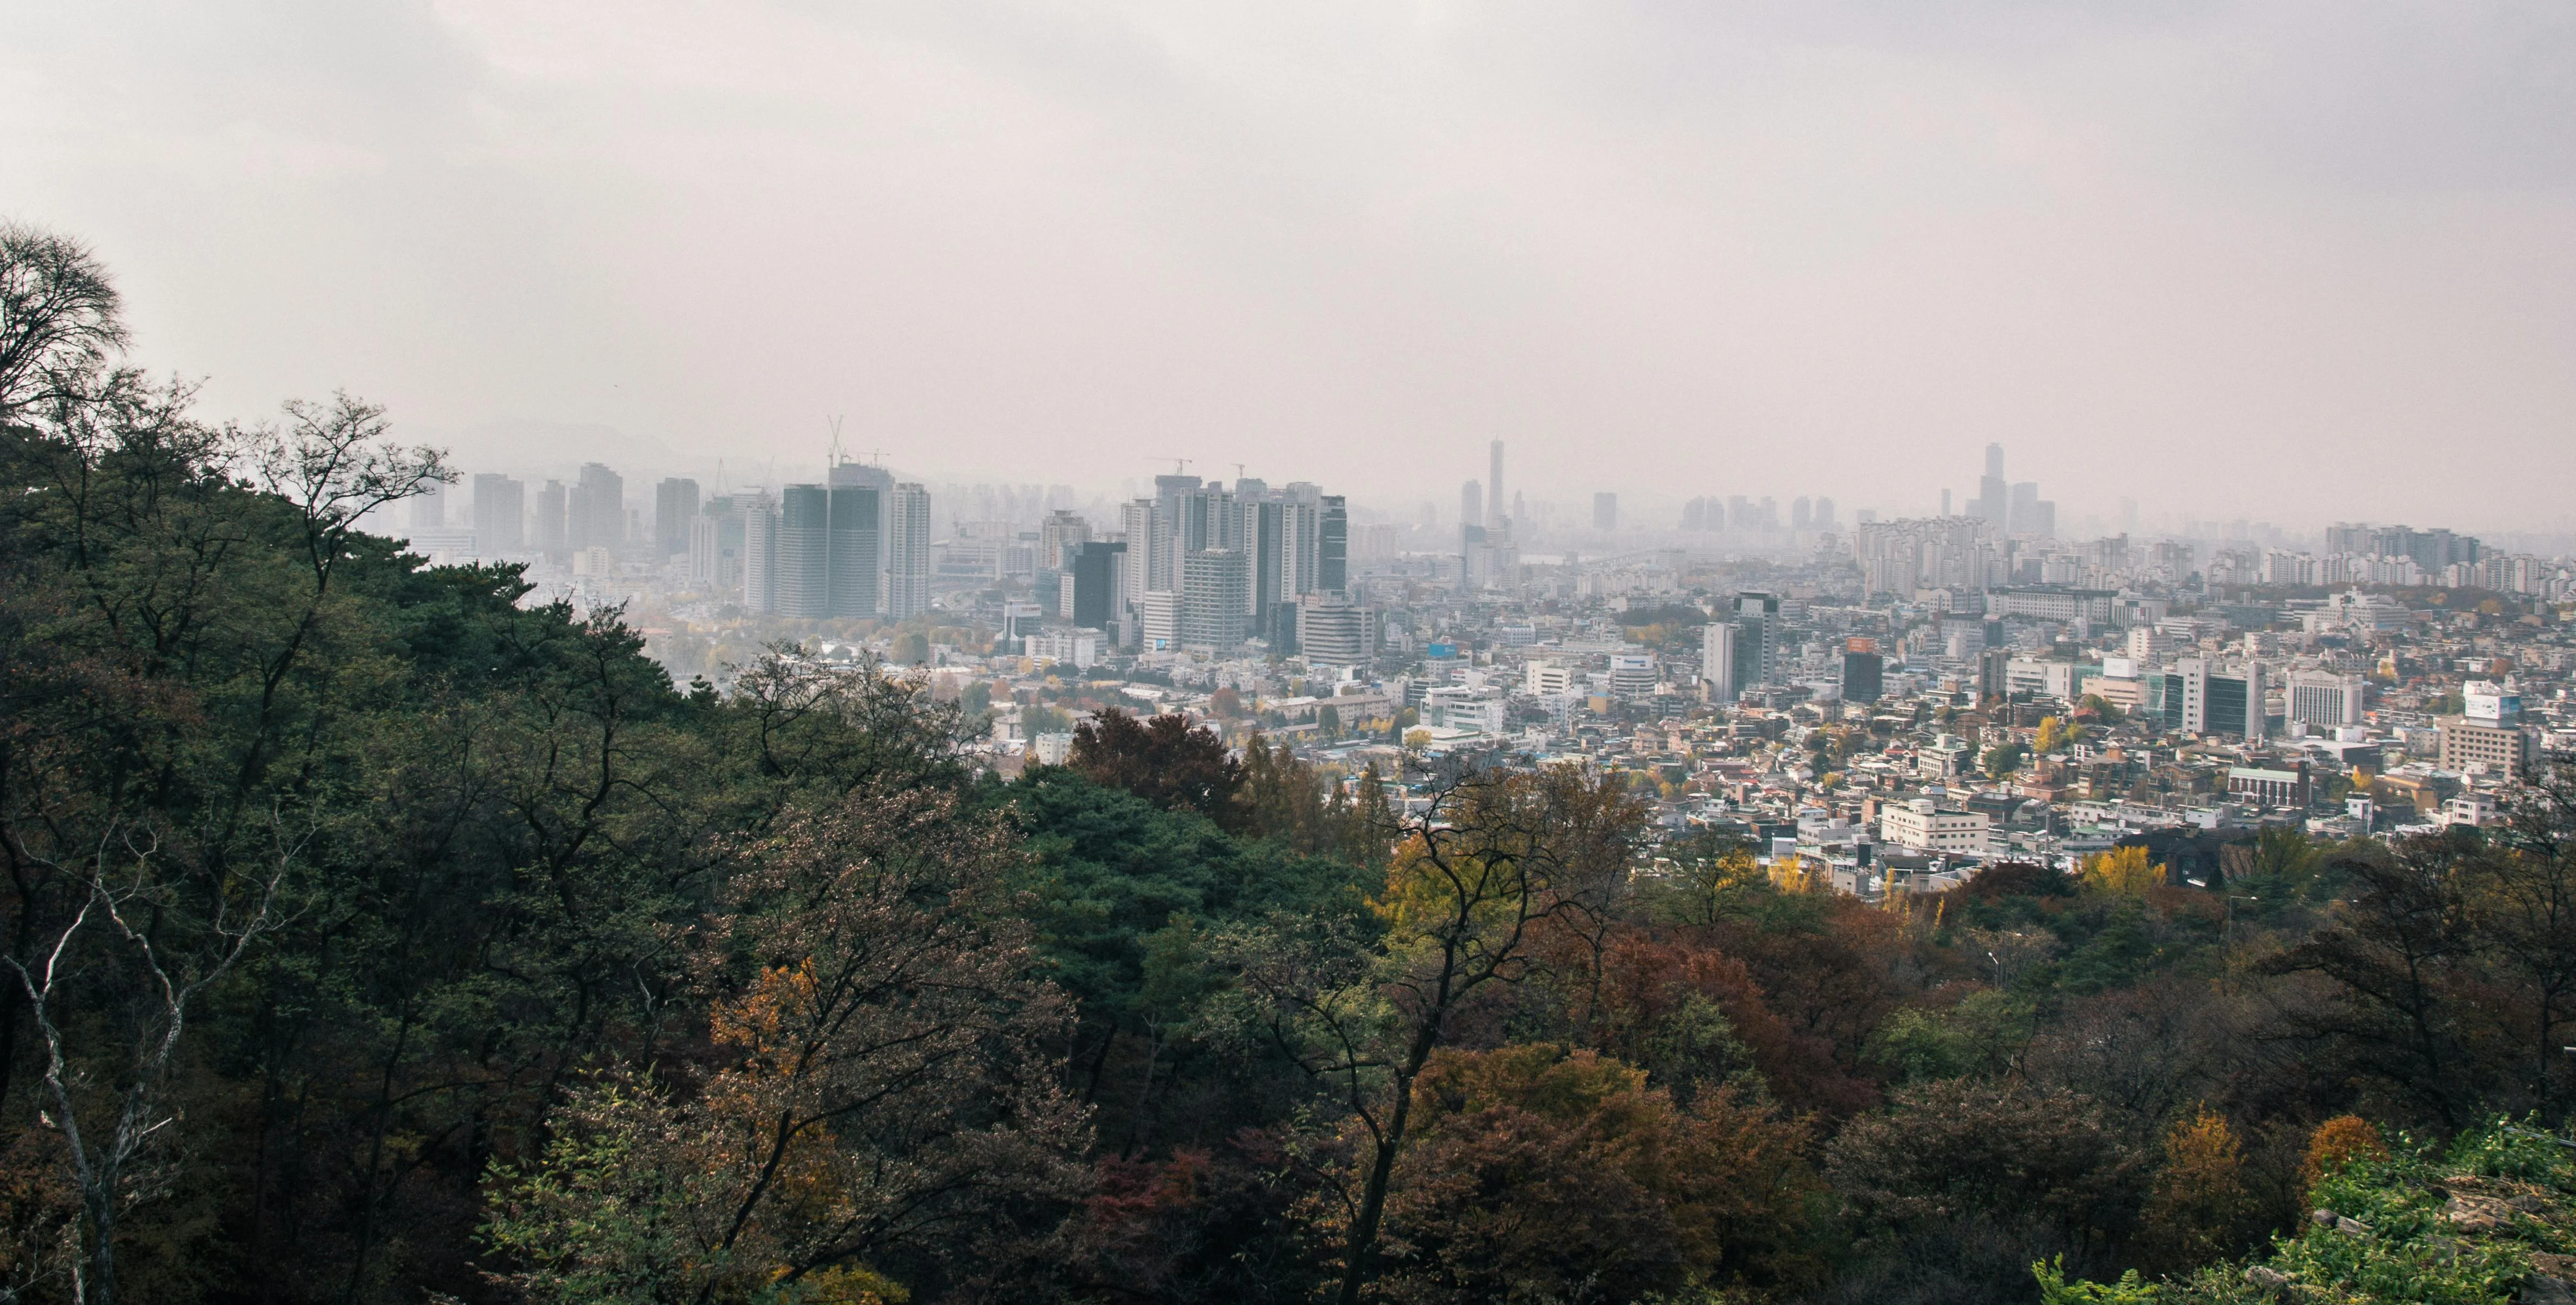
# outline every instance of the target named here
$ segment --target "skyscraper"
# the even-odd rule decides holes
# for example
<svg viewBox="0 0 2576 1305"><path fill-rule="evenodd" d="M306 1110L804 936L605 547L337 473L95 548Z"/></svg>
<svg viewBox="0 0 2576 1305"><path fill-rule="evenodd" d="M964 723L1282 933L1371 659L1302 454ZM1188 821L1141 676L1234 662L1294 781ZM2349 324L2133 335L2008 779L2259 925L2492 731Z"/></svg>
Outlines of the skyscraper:
<svg viewBox="0 0 2576 1305"><path fill-rule="evenodd" d="M410 500L409 524L412 529L426 531L444 530L446 524L445 485L433 482L425 487Z"/></svg>
<svg viewBox="0 0 2576 1305"><path fill-rule="evenodd" d="M839 485L830 486L830 517L826 561L827 615L839 618L871 617L880 611L879 588L882 572L878 555L882 532L880 491L873 485Z"/></svg>
<svg viewBox="0 0 2576 1305"><path fill-rule="evenodd" d="M2009 488L2004 478L2004 448L1998 443L1990 443L1986 449L1984 473L1979 482L1979 498L1971 506L1972 514L1987 518L1998 534L2008 533L2009 527Z"/></svg>
<svg viewBox="0 0 2576 1305"><path fill-rule="evenodd" d="M699 485L691 478L664 478L656 488L654 534L657 558L666 558L688 550L690 523L698 516L700 497Z"/></svg>
<svg viewBox="0 0 2576 1305"><path fill-rule="evenodd" d="M1158 520L1160 509L1155 499L1139 498L1120 505L1120 530L1127 547L1126 580L1120 602L1131 609L1140 603L1143 595L1153 589L1153 561L1161 530Z"/></svg>
<svg viewBox="0 0 2576 1305"><path fill-rule="evenodd" d="M622 477L604 464L588 463L581 466L579 476L568 495L568 520L569 546L575 550L591 547L619 549L626 543L626 516Z"/></svg>
<svg viewBox="0 0 2576 1305"><path fill-rule="evenodd" d="M925 487L917 483L895 483L888 512L888 534L891 545L887 562L888 597L885 614L898 621L928 610L933 547L930 497Z"/></svg>
<svg viewBox="0 0 2576 1305"><path fill-rule="evenodd" d="M743 528L743 606L757 613L773 614L778 611L778 563L780 512L777 501L764 492L747 501L742 508Z"/></svg>
<svg viewBox="0 0 2576 1305"><path fill-rule="evenodd" d="M1712 702L1732 703L1743 688L1737 677L1736 656L1738 625L1726 619L1712 619L1703 627L1702 678Z"/></svg>
<svg viewBox="0 0 2576 1305"><path fill-rule="evenodd" d="M1066 580L1072 592L1070 619L1076 626L1107 631L1116 627L1126 578L1127 546L1124 542L1085 541L1071 545L1065 562Z"/></svg>
<svg viewBox="0 0 2576 1305"><path fill-rule="evenodd" d="M1746 686L1776 683L1780 669L1780 601L1775 594L1750 590L1736 596L1736 632L1733 651L1734 682L1739 691Z"/></svg>
<svg viewBox="0 0 2576 1305"><path fill-rule="evenodd" d="M892 554L890 507L894 483L891 473L878 466L853 462L840 462L831 466L827 475L827 484L835 489L854 487L872 487L877 495L879 529L875 549L877 576L873 584L874 611L881 614L887 611L891 586L886 574Z"/></svg>
<svg viewBox="0 0 2576 1305"><path fill-rule="evenodd" d="M1249 580L1247 555L1236 549L1218 548L1192 551L1184 560L1180 637L1184 646L1227 651L1244 643L1249 623Z"/></svg>
<svg viewBox="0 0 2576 1305"><path fill-rule="evenodd" d="M1462 484L1461 493L1460 521L1462 528L1482 528L1485 523L1485 500L1481 483L1472 479Z"/></svg>
<svg viewBox="0 0 2576 1305"><path fill-rule="evenodd" d="M1318 530L1317 593L1347 594L1348 522L1344 496L1335 495L1322 496Z"/></svg>
<svg viewBox="0 0 2576 1305"><path fill-rule="evenodd" d="M828 558L830 539L830 495L827 486L815 484L790 484L782 492L774 568L775 612L782 616L812 619L829 615Z"/></svg>
<svg viewBox="0 0 2576 1305"><path fill-rule="evenodd" d="M1506 496L1504 475L1505 445L1503 440L1492 440L1489 449L1489 473L1486 493L1488 526L1499 524L1493 519L1504 517L1504 505L1509 501Z"/></svg>
<svg viewBox="0 0 2576 1305"><path fill-rule="evenodd" d="M537 546L551 561L562 562L568 558L570 549L569 515L570 507L567 487L557 480L548 479L539 490L536 508Z"/></svg>
<svg viewBox="0 0 2576 1305"><path fill-rule="evenodd" d="M516 479L502 474L484 473L474 477L473 523L478 551L487 556L520 552L525 546L525 485Z"/></svg>

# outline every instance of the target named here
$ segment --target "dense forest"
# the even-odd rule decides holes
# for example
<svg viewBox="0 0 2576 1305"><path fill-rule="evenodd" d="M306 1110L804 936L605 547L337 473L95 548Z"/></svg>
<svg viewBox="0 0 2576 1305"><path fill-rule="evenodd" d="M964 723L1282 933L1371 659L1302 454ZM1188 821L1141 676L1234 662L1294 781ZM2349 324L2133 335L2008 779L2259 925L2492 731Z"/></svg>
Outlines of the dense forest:
<svg viewBox="0 0 2576 1305"><path fill-rule="evenodd" d="M2204 889L2127 856L2067 874L2002 865L1953 893L1874 906L1766 870L1722 838L1660 834L1615 777L1457 763L1400 777L1428 802L1389 807L1377 776L1322 776L1279 747L1237 754L1182 719L1106 717L1081 731L1072 760L1005 784L966 765L959 712L898 673L816 669L781 651L743 669L729 692L670 681L616 616L534 604L514 567L427 567L355 523L449 474L360 399L296 402L255 428L200 421L187 386L129 366L114 286L77 243L15 227L0 232L0 947L0 1289L9 1300L371 1302L1553 1302L2540 1299L2565 1269L2576 944L2576 789L2541 785L2507 829L2387 848L2268 832Z"/></svg>

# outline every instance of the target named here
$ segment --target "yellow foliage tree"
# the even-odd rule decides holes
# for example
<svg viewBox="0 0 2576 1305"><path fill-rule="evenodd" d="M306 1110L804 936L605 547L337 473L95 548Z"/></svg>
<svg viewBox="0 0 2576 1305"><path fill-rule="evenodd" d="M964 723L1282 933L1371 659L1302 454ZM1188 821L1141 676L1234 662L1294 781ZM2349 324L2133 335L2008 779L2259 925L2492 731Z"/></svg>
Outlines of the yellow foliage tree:
<svg viewBox="0 0 2576 1305"><path fill-rule="evenodd" d="M2043 718L2038 728L2034 742L2034 751L2039 754L2046 755L2059 749L2066 741L2063 723L2058 717L2050 716Z"/></svg>
<svg viewBox="0 0 2576 1305"><path fill-rule="evenodd" d="M2101 891L2131 896L2143 896L2150 888L2167 883L2168 872L2164 864L2150 864L2147 848L2134 845L2088 856L2082 861L2081 876L2085 886Z"/></svg>
<svg viewBox="0 0 2576 1305"><path fill-rule="evenodd" d="M2155 1180L2144 1216L2150 1241L2174 1269L2195 1267L2228 1254L2248 1237L2257 1206L2245 1180L2243 1150L2224 1115L2203 1106L2192 1118L2175 1123L2164 1140L2165 1161Z"/></svg>

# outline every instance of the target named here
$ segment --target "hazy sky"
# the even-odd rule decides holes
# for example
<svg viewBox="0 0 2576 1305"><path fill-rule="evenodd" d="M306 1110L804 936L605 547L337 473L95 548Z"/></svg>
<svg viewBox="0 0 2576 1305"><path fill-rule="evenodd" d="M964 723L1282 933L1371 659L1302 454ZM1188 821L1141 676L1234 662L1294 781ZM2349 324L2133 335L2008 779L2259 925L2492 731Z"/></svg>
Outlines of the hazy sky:
<svg viewBox="0 0 2576 1305"><path fill-rule="evenodd" d="M828 413L909 471L1109 487L1191 456L1201 474L1319 480L1367 497L1454 498L1492 437L1513 442L1515 488L1565 501L1609 488L1645 505L1696 493L1834 493L1846 503L1920 510L1969 481L1990 438L2071 515L2135 496L2149 513L2203 511L2303 522L2355 516L2491 529L2569 523L2576 476L2576 5L2549 3L1547 3L727 3L0 0L0 213L87 237L122 276L144 360L204 378L212 410L255 416L285 397L352 388L479 462L543 458L477 427L530 422L613 426L643 464L673 452L819 464Z"/></svg>

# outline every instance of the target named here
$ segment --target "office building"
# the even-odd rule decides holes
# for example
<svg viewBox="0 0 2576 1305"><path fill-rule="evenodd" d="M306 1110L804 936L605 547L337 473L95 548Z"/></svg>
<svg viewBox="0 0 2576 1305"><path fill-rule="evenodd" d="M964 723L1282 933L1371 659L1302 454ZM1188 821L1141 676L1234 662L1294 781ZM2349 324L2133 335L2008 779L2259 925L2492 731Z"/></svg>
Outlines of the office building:
<svg viewBox="0 0 2576 1305"><path fill-rule="evenodd" d="M1366 666L1375 656L1375 622L1369 610L1335 593L1319 593L1304 596L1298 601L1297 630L1300 650L1311 665Z"/></svg>
<svg viewBox="0 0 2576 1305"><path fill-rule="evenodd" d="M1655 660L1651 654L1614 653L1608 657L1607 674L1612 695L1622 701L1642 701L1653 696L1657 684L1658 674Z"/></svg>
<svg viewBox="0 0 2576 1305"><path fill-rule="evenodd" d="M2364 693L2361 677L2318 670L2296 670L2287 677L2285 709L2288 720L2319 730L2363 723Z"/></svg>
<svg viewBox="0 0 2576 1305"><path fill-rule="evenodd" d="M2161 677L2160 691L2151 685L2151 700L2168 728L2188 733L2232 736L2257 744L2267 737L2264 674L2259 664L2231 670L2218 668L2203 658L2180 658Z"/></svg>
<svg viewBox="0 0 2576 1305"><path fill-rule="evenodd" d="M1065 573L1066 588L1071 595L1065 617L1075 626L1106 631L1115 629L1124 599L1128 567L1128 545L1123 542L1084 541L1068 546Z"/></svg>
<svg viewBox="0 0 2576 1305"><path fill-rule="evenodd" d="M828 560L830 541L830 494L827 486L819 484L790 484L782 489L774 572L775 614L792 618L821 619L829 613Z"/></svg>
<svg viewBox="0 0 2576 1305"><path fill-rule="evenodd" d="M653 536L656 558L665 558L684 553L688 550L690 524L699 514L700 486L691 478L664 478L656 488Z"/></svg>
<svg viewBox="0 0 2576 1305"><path fill-rule="evenodd" d="M886 566L887 599L883 609L889 618L900 621L930 609L929 581L933 563L931 500L925 487L917 483L894 483L887 512L889 549Z"/></svg>
<svg viewBox="0 0 2576 1305"><path fill-rule="evenodd" d="M601 463L585 463L567 494L567 527L572 549L596 547L617 551L627 543L627 515L624 501L622 477Z"/></svg>
<svg viewBox="0 0 2576 1305"><path fill-rule="evenodd" d="M569 519L570 515L569 494L566 485L549 478L539 490L535 511L537 549L552 561L561 562L568 560L570 551Z"/></svg>
<svg viewBox="0 0 2576 1305"><path fill-rule="evenodd" d="M1464 482L1461 490L1460 511L1460 525L1466 528L1482 528L1485 524L1485 503L1481 482L1472 479Z"/></svg>
<svg viewBox="0 0 2576 1305"><path fill-rule="evenodd" d="M472 520L479 550L486 555L517 554L525 549L525 486L521 481L505 475L484 473L475 475Z"/></svg>
<svg viewBox="0 0 2576 1305"><path fill-rule="evenodd" d="M410 499L408 516L410 528L416 532L443 532L446 525L445 484L431 482Z"/></svg>
<svg viewBox="0 0 2576 1305"><path fill-rule="evenodd" d="M2503 723L2460 715L2447 715L2436 718L2439 728L2438 765L2443 771L2464 772L2475 764L2489 773L2528 777L2535 756L2530 732L2517 722Z"/></svg>
<svg viewBox="0 0 2576 1305"><path fill-rule="evenodd" d="M1182 635L1182 594L1167 590L1147 590L1136 605L1142 647L1148 651L1162 651L1180 648Z"/></svg>
<svg viewBox="0 0 2576 1305"><path fill-rule="evenodd" d="M777 500L764 492L744 500L741 510L743 525L742 564L744 606L755 613L774 614L778 611L778 589L780 508Z"/></svg>
<svg viewBox="0 0 2576 1305"><path fill-rule="evenodd" d="M1318 523L1318 560L1315 592L1330 594L1347 594L1348 520L1344 497L1336 495L1321 496Z"/></svg>
<svg viewBox="0 0 2576 1305"><path fill-rule="evenodd" d="M1842 657L1841 696L1847 702L1875 703L1883 693L1883 660L1872 639L1854 638L1848 641Z"/></svg>
<svg viewBox="0 0 2576 1305"><path fill-rule="evenodd" d="M1505 444L1503 440L1492 440L1489 446L1489 475L1486 483L1487 525L1498 525L1506 515L1506 499L1504 478Z"/></svg>

